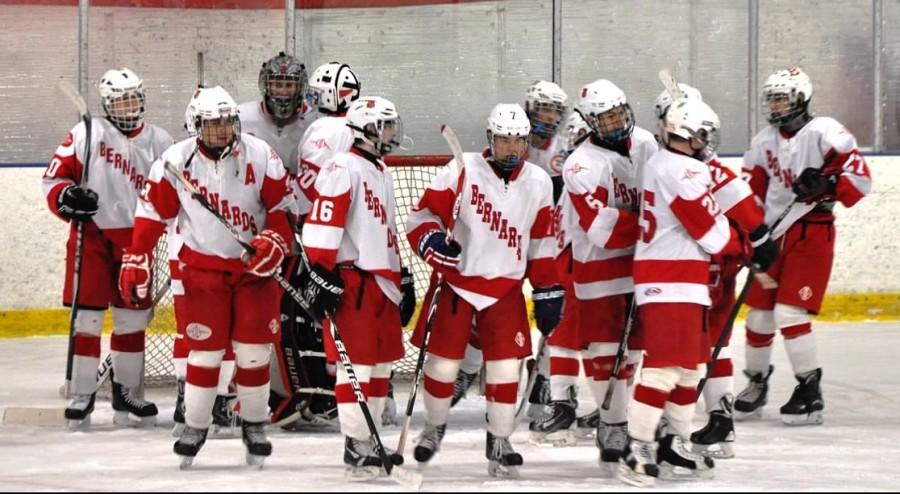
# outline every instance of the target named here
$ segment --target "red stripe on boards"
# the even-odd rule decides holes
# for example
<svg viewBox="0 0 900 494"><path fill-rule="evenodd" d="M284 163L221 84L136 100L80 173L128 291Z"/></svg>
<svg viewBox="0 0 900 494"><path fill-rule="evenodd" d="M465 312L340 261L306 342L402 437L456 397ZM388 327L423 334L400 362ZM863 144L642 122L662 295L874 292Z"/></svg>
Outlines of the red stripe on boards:
<svg viewBox="0 0 900 494"><path fill-rule="evenodd" d="M171 8L176 9L211 9L234 10L283 9L286 2L281 0L91 0L91 7ZM329 0L298 0L294 3L297 9L376 8L420 6L444 4L457 4L483 2L487 0ZM78 0L0 0L0 5L70 6L78 6Z"/></svg>

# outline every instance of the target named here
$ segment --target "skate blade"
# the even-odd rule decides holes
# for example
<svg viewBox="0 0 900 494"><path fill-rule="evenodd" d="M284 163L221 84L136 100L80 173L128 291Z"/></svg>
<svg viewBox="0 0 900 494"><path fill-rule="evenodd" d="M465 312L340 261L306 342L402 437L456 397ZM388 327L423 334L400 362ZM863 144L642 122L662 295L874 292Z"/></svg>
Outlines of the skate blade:
<svg viewBox="0 0 900 494"><path fill-rule="evenodd" d="M344 476L346 480L353 482L365 482L377 479L381 473L382 469L381 467L371 466L348 466L345 470Z"/></svg>
<svg viewBox="0 0 900 494"><path fill-rule="evenodd" d="M214 424L210 426L208 438L211 439L233 439L241 436L241 431L239 427L216 425Z"/></svg>
<svg viewBox="0 0 900 494"><path fill-rule="evenodd" d="M183 433L185 427L185 423L175 423L175 424L172 430L172 436L176 438L180 438Z"/></svg>
<svg viewBox="0 0 900 494"><path fill-rule="evenodd" d="M503 465L495 461L489 461L488 472L490 476L498 478L515 479L520 478L518 466Z"/></svg>
<svg viewBox="0 0 900 494"><path fill-rule="evenodd" d="M705 445L693 443L692 452L715 459L730 459L735 457L733 446L733 442L719 442L713 444Z"/></svg>
<svg viewBox="0 0 900 494"><path fill-rule="evenodd" d="M66 419L66 425L67 429L73 432L84 431L89 430L91 423L91 416L89 415L83 419Z"/></svg>
<svg viewBox="0 0 900 494"><path fill-rule="evenodd" d="M763 410L761 407L751 412L743 412L735 409L733 412L734 419L739 422L755 420L763 419L764 415Z"/></svg>
<svg viewBox="0 0 900 494"><path fill-rule="evenodd" d="M594 437L596 432L596 428L592 427L593 428L589 428L575 427L574 433L576 440L584 440L589 439Z"/></svg>
<svg viewBox="0 0 900 494"><path fill-rule="evenodd" d="M714 476L714 469L691 469L679 466L674 466L667 463L663 463L659 465L659 478L663 480L674 481L695 481L712 479Z"/></svg>
<svg viewBox="0 0 900 494"><path fill-rule="evenodd" d="M543 447L564 447L575 446L577 443L577 439L574 432L571 430L561 430L547 433L531 431L529 442L532 444Z"/></svg>
<svg viewBox="0 0 900 494"><path fill-rule="evenodd" d="M258 470L262 470L263 469L266 456L256 455L248 453L245 456L245 460L247 465Z"/></svg>
<svg viewBox="0 0 900 494"><path fill-rule="evenodd" d="M127 427L147 428L156 426L157 421L156 416L140 417L133 415L126 411L115 411L113 418L113 423L118 426Z"/></svg>
<svg viewBox="0 0 900 494"><path fill-rule="evenodd" d="M655 485L656 478L652 476L636 472L629 467L625 463L620 463L616 471L616 478L626 484L637 487L649 487Z"/></svg>
<svg viewBox="0 0 900 494"><path fill-rule="evenodd" d="M781 417L782 421L785 425L792 426L817 425L822 425L824 422L824 417L822 411L816 411L808 414L800 414L794 415L782 414Z"/></svg>
<svg viewBox="0 0 900 494"><path fill-rule="evenodd" d="M179 470L185 470L189 469L192 465L194 457L190 456L178 455L179 459Z"/></svg>

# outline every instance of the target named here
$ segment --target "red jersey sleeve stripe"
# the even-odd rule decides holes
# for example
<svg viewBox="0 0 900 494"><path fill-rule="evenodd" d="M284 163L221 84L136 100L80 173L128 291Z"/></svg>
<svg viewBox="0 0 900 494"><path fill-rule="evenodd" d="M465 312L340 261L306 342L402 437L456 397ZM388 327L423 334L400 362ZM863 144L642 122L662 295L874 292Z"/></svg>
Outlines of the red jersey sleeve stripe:
<svg viewBox="0 0 900 494"><path fill-rule="evenodd" d="M741 229L747 232L751 232L761 225L764 221L764 214L753 196L747 196L725 212L727 218L736 222Z"/></svg>
<svg viewBox="0 0 900 494"><path fill-rule="evenodd" d="M621 249L633 246L637 242L638 234L637 215L629 211L622 210L618 210L618 217L609 238L604 247L608 249Z"/></svg>
<svg viewBox="0 0 900 494"><path fill-rule="evenodd" d="M677 195L670 205L671 210L685 228L690 236L695 240L699 240L705 236L715 225L715 217L709 213L707 206L702 203L705 201L712 201L710 194L706 194L694 200L687 200Z"/></svg>

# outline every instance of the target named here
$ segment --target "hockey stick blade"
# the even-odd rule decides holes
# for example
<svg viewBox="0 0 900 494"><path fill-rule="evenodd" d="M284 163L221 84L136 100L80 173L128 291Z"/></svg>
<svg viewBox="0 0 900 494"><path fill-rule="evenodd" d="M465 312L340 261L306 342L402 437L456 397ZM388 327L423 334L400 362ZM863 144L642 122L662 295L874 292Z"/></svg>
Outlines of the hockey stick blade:
<svg viewBox="0 0 900 494"><path fill-rule="evenodd" d="M465 165L463 158L463 153L461 145L455 132L449 125L445 124L441 126L441 134L450 149L458 168L457 172L461 172Z"/></svg>
<svg viewBox="0 0 900 494"><path fill-rule="evenodd" d="M684 97L683 93L677 83L676 79L674 78L669 70L664 68L659 71L658 76L662 84L672 97L673 101Z"/></svg>
<svg viewBox="0 0 900 494"><path fill-rule="evenodd" d="M389 477L399 484L414 490L420 490L423 482L423 477L420 473L411 471L396 465L392 467Z"/></svg>
<svg viewBox="0 0 900 494"><path fill-rule="evenodd" d="M59 88L72 102L79 112L82 117L83 118L90 115L85 100L74 87L71 83L62 79L57 82Z"/></svg>

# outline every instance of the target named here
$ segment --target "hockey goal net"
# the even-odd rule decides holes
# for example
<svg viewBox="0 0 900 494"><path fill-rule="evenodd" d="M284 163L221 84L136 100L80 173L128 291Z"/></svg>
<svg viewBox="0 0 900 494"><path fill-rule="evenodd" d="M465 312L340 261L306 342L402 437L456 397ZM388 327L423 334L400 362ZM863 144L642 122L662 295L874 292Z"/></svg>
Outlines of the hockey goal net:
<svg viewBox="0 0 900 494"><path fill-rule="evenodd" d="M397 225L403 265L411 269L415 279L416 294L419 308L424 297L431 270L411 249L406 238L406 220L409 212L419 199L441 166L450 161L451 156L433 155L393 156L386 160L392 172L397 208ZM169 278L168 262L156 262L154 269L154 286L151 293L165 293L155 308L154 316L147 329L145 357L145 386L161 386L174 383L174 364L172 358L172 348L175 336L175 320L171 292L165 291ZM404 330L405 357L394 364L395 379L412 378L419 351L409 341L416 318L415 316ZM155 259L167 259L166 237L162 236L155 250Z"/></svg>

